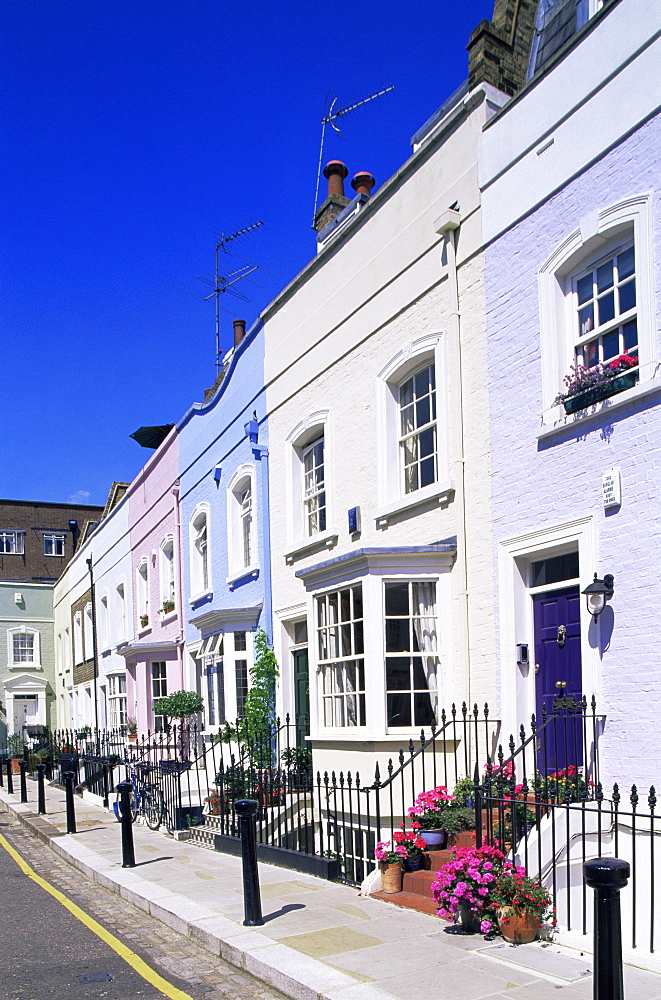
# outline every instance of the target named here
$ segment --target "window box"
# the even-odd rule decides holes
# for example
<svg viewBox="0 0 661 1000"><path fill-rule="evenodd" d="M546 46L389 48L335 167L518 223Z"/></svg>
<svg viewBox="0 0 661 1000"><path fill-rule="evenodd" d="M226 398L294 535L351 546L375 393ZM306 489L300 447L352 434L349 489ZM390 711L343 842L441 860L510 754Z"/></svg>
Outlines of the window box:
<svg viewBox="0 0 661 1000"><path fill-rule="evenodd" d="M566 414L572 414L588 407L618 393L631 388L637 383L640 373L636 370L618 375L605 384L585 390L563 400L563 404Z"/></svg>

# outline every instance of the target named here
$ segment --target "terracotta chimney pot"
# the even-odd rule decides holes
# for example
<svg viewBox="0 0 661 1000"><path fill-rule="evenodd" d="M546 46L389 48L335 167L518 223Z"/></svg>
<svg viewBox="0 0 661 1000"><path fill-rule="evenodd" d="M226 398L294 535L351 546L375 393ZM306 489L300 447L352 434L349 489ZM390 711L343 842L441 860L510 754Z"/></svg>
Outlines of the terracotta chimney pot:
<svg viewBox="0 0 661 1000"><path fill-rule="evenodd" d="M348 169L342 161L336 160L328 162L323 171L324 176L328 179L328 196L337 195L344 197L344 180L348 174Z"/></svg>
<svg viewBox="0 0 661 1000"><path fill-rule="evenodd" d="M351 182L351 186L355 190L357 194L364 194L369 197L375 184L375 179L368 171L361 171L355 174Z"/></svg>
<svg viewBox="0 0 661 1000"><path fill-rule="evenodd" d="M246 321L242 319L236 319L233 321L234 333L234 347L237 347L241 342L245 336L246 330Z"/></svg>

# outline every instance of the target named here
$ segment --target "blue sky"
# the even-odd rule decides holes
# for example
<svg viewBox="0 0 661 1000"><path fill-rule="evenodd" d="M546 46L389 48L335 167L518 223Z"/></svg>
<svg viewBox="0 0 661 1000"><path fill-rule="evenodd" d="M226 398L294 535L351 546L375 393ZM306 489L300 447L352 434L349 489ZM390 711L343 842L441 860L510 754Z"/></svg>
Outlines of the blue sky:
<svg viewBox="0 0 661 1000"><path fill-rule="evenodd" d="M324 159L343 158L352 174L367 168L381 185L410 154L409 138L467 76L466 44L472 29L493 11L493 0L370 0L335 6L313 0L2 0L0 7L0 226L2 250L0 496L6 498L103 503L112 480L131 480L151 454L128 437L139 425L175 422L214 380L214 309L199 275L212 276L215 236L263 220L264 227L234 243L234 249L261 269L237 287L250 301L221 296L221 335L224 348L230 345L233 317L245 318L248 324L315 253L311 222L322 116L329 92L344 106L393 83L395 91L343 119L344 141L329 132ZM230 257L228 271L243 263L243 258Z"/></svg>

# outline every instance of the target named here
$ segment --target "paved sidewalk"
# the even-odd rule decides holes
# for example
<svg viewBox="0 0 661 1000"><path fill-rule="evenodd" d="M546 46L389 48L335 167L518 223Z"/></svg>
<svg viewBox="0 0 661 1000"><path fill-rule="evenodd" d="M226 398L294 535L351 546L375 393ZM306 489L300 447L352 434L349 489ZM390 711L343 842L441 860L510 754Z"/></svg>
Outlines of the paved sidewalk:
<svg viewBox="0 0 661 1000"><path fill-rule="evenodd" d="M66 860L100 883L206 948L295 1000L424 1000L587 1000L592 994L591 961L580 952L541 943L515 948L498 939L489 943L479 935L465 935L438 918L405 910L374 899L361 897L356 889L269 865L259 865L264 927L244 928L241 859L195 847L135 824L136 869L121 869L121 831L113 816L94 803L76 798L77 835L66 835L64 792L51 786L47 790L47 817L37 817L35 802L22 806L17 795L0 788L0 799L14 815ZM661 1000L661 975L625 967L626 1000ZM36 785L29 782L29 797L36 800Z"/></svg>

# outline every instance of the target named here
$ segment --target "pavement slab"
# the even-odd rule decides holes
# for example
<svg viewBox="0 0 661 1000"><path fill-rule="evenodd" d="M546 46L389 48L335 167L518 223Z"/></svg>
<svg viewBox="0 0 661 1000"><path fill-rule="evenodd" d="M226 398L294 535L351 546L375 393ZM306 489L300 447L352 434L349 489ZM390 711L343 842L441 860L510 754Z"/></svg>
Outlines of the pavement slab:
<svg viewBox="0 0 661 1000"><path fill-rule="evenodd" d="M47 817L35 816L35 804L21 805L17 797L0 788L0 800L8 812L70 864L123 899L128 911L137 906L151 922L149 932L136 928L145 949L161 947L152 926L162 926L164 935L178 932L209 955L208 968L221 959L235 967L231 978L237 999L247 973L265 983L263 1000L272 1000L274 990L296 1000L408 1000L414 982L417 1000L586 1000L592 990L591 957L580 952L537 944L514 948L498 940L489 943L480 935L467 935L436 917L361 896L356 888L260 863L259 870L264 926L244 928L242 858L207 850L134 824L135 869L121 868L121 832L113 814L94 802L75 799L79 833L67 836L64 794L58 789L47 787ZM661 975L627 966L624 980L635 1000L661 1000ZM235 1000L226 978L223 991L227 1000ZM119 917L109 911L107 925Z"/></svg>

